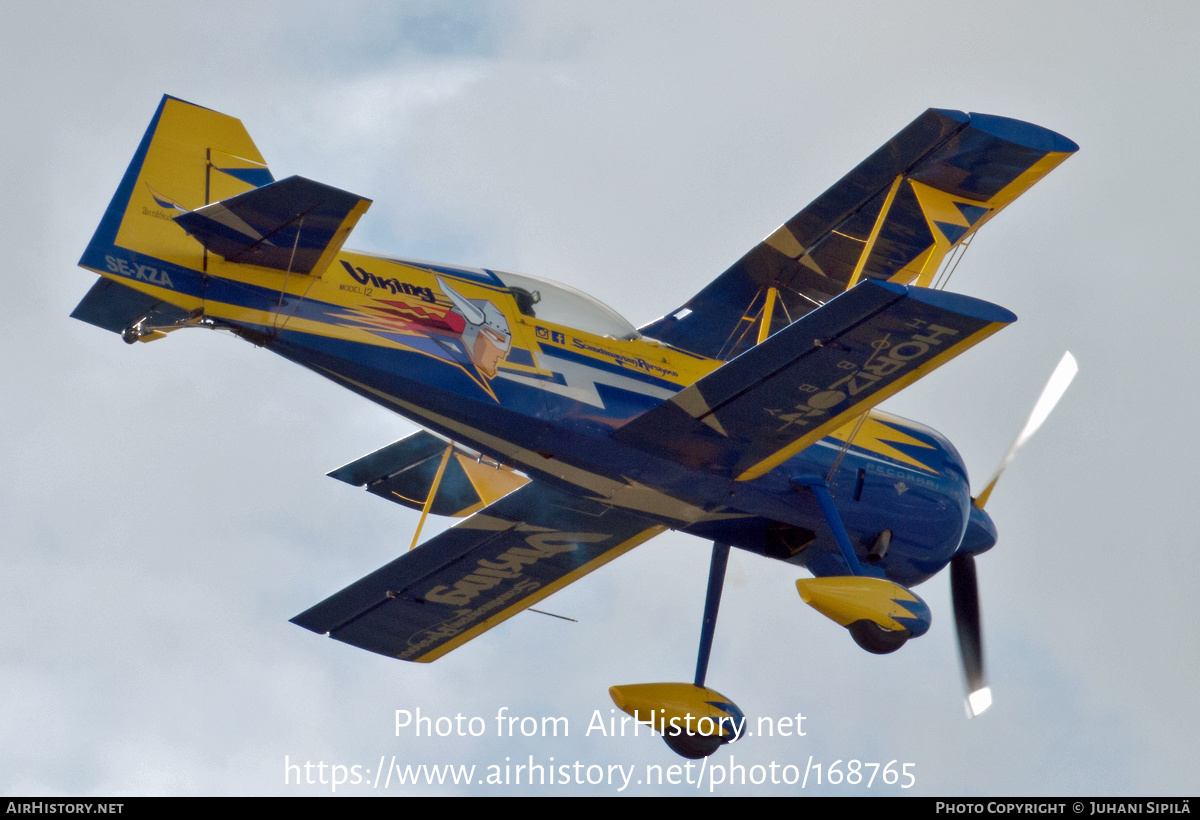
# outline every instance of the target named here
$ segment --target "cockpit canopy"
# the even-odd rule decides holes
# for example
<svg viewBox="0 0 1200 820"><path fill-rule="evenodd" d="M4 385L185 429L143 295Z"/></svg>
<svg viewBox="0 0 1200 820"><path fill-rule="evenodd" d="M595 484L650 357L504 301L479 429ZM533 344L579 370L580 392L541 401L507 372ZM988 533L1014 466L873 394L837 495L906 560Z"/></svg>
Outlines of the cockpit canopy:
<svg viewBox="0 0 1200 820"><path fill-rule="evenodd" d="M516 300L520 311L525 315L552 323L575 328L590 333L622 340L631 340L639 338L638 330L614 310L589 295L568 286L531 276L493 270L494 274L509 288Z"/></svg>

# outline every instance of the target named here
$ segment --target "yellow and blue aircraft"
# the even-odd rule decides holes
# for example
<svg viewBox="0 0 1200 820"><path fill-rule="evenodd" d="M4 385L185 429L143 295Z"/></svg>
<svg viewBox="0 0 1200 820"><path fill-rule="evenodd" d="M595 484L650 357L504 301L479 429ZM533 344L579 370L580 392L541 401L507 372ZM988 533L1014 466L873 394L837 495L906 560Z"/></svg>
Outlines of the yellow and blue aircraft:
<svg viewBox="0 0 1200 820"><path fill-rule="evenodd" d="M276 180L239 119L164 96L79 265L101 275L71 315L135 342L151 342L184 328L222 329L294 361L427 428L337 469L330 475L394 502L461 522L291 619L304 628L389 657L430 662L660 533L672 528L713 542L707 597L694 682L611 687L616 705L659 729L672 750L689 757L706 756L741 734L742 711L704 684L729 549L735 547L808 569L815 577L797 582L801 597L873 653L892 652L930 627L930 610L911 588L948 567L972 711L986 708L974 558L996 542L996 528L983 507L993 484L973 499L962 459L948 440L930 428L874 409L880 402L1016 319L1005 308L933 287L978 229L1078 148L1046 128L1002 117L930 109L681 306L640 329L582 292L531 276L353 252L342 247L371 200L297 176Z"/></svg>

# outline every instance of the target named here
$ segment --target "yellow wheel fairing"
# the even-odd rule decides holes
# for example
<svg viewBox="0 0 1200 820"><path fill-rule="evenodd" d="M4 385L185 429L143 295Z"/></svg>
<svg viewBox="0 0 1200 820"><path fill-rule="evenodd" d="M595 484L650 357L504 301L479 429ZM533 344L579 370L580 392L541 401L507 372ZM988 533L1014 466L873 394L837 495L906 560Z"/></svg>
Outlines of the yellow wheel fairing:
<svg viewBox="0 0 1200 820"><path fill-rule="evenodd" d="M923 635L930 625L930 610L921 598L907 588L886 579L860 576L831 576L797 580L796 585L803 601L840 625L846 627L859 620L869 620L889 631L908 631L914 636Z"/></svg>
<svg viewBox="0 0 1200 820"><path fill-rule="evenodd" d="M609 689L610 696L617 707L631 716L640 723L651 725L658 733L687 733L707 736L720 735L727 743L740 736L745 722L742 712L731 700L710 688L687 683L651 683L613 686Z"/></svg>

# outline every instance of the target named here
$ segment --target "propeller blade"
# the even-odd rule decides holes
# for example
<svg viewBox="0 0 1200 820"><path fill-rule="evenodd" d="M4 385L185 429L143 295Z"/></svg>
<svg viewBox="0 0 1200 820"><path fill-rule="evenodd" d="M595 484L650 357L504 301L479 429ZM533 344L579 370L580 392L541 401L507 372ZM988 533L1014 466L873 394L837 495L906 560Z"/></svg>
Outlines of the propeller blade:
<svg viewBox="0 0 1200 820"><path fill-rule="evenodd" d="M982 639L978 589L974 557L969 554L959 554L952 559L950 565L951 593L961 658L968 690L967 705L969 716L977 716L990 707L992 700L990 689L984 682Z"/></svg>
<svg viewBox="0 0 1200 820"><path fill-rule="evenodd" d="M992 705L991 689L985 684L978 586L974 557L971 553L955 554L950 563L951 592L961 659L967 686L967 707L970 718L979 715ZM1008 450L995 474L983 490L973 501L978 510L983 510L1000 476L1019 450L1040 428L1064 394L1079 370L1073 355L1066 351L1040 395L1024 425Z"/></svg>
<svg viewBox="0 0 1200 820"><path fill-rule="evenodd" d="M1079 370L1074 356L1066 352L1048 381L1025 424L1010 447L993 477L973 502L982 510L1000 476L1019 450L1034 434L1046 420L1065 392Z"/></svg>

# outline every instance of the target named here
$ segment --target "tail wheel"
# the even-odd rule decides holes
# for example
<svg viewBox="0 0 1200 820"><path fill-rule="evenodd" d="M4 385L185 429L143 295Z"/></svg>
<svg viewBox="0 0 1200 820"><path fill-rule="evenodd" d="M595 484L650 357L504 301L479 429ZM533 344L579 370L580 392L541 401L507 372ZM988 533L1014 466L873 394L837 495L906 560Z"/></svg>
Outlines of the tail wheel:
<svg viewBox="0 0 1200 820"><path fill-rule="evenodd" d="M689 734L682 730L678 735L664 734L664 740L669 748L677 754L685 758L694 760L707 757L715 753L722 744L722 738L718 735L709 736L697 734Z"/></svg>
<svg viewBox="0 0 1200 820"><path fill-rule="evenodd" d="M906 643L911 634L906 630L894 631L885 629L870 620L864 619L852 623L847 628L855 642L863 649L874 654L889 654L898 650Z"/></svg>

